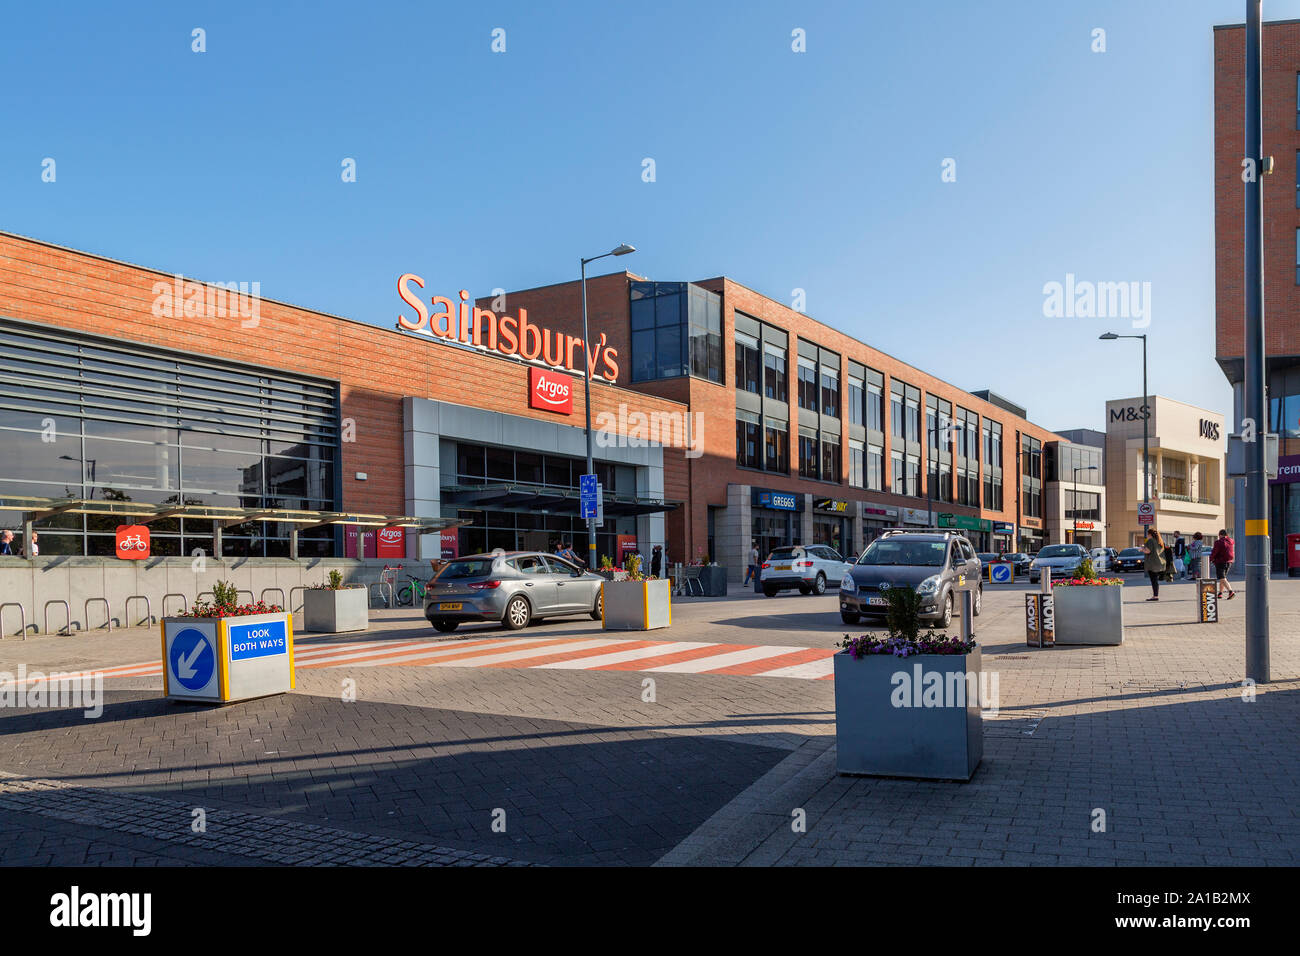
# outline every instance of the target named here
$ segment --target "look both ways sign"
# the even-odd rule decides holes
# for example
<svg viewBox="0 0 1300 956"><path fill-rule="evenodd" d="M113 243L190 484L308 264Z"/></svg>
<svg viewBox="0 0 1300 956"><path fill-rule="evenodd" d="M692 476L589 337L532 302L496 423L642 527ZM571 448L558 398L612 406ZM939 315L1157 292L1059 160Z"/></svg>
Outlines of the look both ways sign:
<svg viewBox="0 0 1300 956"><path fill-rule="evenodd" d="M286 612L218 619L188 618L165 618L162 623L162 654L164 665L164 696L169 699L213 703L226 703L287 692L295 687L292 616Z"/></svg>

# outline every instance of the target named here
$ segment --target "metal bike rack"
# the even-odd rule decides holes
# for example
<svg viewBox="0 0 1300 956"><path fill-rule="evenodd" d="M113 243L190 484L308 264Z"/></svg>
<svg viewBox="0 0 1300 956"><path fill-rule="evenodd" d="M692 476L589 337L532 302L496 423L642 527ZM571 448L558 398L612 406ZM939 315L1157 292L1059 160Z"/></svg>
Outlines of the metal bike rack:
<svg viewBox="0 0 1300 956"><path fill-rule="evenodd" d="M23 640L25 640L26 636L25 608L22 604L15 602L5 602L0 605L0 637L4 637L3 630L3 615L4 609L11 607L18 607L20 614L21 629L20 633Z"/></svg>
<svg viewBox="0 0 1300 956"><path fill-rule="evenodd" d="M130 602L137 599L144 600L146 604L146 615L140 626L150 625L155 622L151 609L151 602L147 595L132 595L126 598L124 608L124 626L129 626L129 614Z"/></svg>
<svg viewBox="0 0 1300 956"><path fill-rule="evenodd" d="M46 602L43 609L44 615L44 633L49 634L50 630L48 624L48 612L50 605L55 604L62 605L65 610L65 624L61 631L66 630L71 635L70 610L69 604L66 600L58 599L53 599Z"/></svg>
<svg viewBox="0 0 1300 956"><path fill-rule="evenodd" d="M95 602L103 602L106 609L106 625L110 633L112 629L111 606L107 598L101 597L93 597L86 599L84 609L86 620L86 629L90 630L89 621L89 606Z"/></svg>
<svg viewBox="0 0 1300 956"><path fill-rule="evenodd" d="M375 607L373 600L373 588L380 587L381 601L384 589L387 589L388 597L384 608L393 608L395 605L394 591L391 583L383 580L378 582L373 582L368 585L368 592L370 599L370 606Z"/></svg>
<svg viewBox="0 0 1300 956"><path fill-rule="evenodd" d="M205 591L199 593L196 598L196 602L204 602L204 596L206 595L213 600L215 600L215 595L213 591Z"/></svg>
<svg viewBox="0 0 1300 956"><path fill-rule="evenodd" d="M184 613L188 605L188 601L183 593L175 592L171 592L164 595L162 599L161 613L163 617L167 616L166 611L167 607L166 603L169 598L180 598L182 602L181 612Z"/></svg>
<svg viewBox="0 0 1300 956"><path fill-rule="evenodd" d="M271 587L262 589L259 600L266 604L266 595L271 592L278 592L281 596L280 606L284 608L285 602L285 594L282 588L276 587Z"/></svg>
<svg viewBox="0 0 1300 956"><path fill-rule="evenodd" d="M286 608L286 610L293 614L293 608L294 592L299 591L305 592L308 588L305 586L291 586L289 593L289 604ZM305 607L305 602L303 606Z"/></svg>
<svg viewBox="0 0 1300 956"><path fill-rule="evenodd" d="M236 594L236 598L238 601L238 596L242 594L249 594L249 599L248 603L253 603L255 599L254 594L251 590L237 589Z"/></svg>

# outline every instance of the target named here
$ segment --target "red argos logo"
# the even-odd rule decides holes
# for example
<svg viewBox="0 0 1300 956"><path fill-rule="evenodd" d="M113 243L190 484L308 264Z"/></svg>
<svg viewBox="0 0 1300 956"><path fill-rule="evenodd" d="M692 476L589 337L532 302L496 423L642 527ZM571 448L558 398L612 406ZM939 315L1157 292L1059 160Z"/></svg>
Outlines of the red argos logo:
<svg viewBox="0 0 1300 956"><path fill-rule="evenodd" d="M377 540L376 557L383 558L400 558L405 557L405 528L384 527L378 531Z"/></svg>
<svg viewBox="0 0 1300 956"><path fill-rule="evenodd" d="M572 377L546 369L532 368L528 371L530 375L530 407L567 415L573 414Z"/></svg>

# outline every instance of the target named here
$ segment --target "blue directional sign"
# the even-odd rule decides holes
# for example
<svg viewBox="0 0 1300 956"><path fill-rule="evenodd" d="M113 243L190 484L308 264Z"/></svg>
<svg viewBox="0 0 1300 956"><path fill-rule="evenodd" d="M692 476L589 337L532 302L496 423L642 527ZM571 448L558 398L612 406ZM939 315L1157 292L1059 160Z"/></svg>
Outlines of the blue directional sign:
<svg viewBox="0 0 1300 956"><path fill-rule="evenodd" d="M990 564L990 579L991 583L1011 583L1014 578L1014 569L1012 564L1008 562L994 562Z"/></svg>
<svg viewBox="0 0 1300 956"><path fill-rule="evenodd" d="M230 659L236 661L286 654L288 650L288 639L286 622L282 620L249 624L230 623L229 630Z"/></svg>
<svg viewBox="0 0 1300 956"><path fill-rule="evenodd" d="M597 476L593 474L585 474L580 477L580 518L595 518L597 514L598 491Z"/></svg>
<svg viewBox="0 0 1300 956"><path fill-rule="evenodd" d="M186 628L175 635L172 641L169 658L171 671L178 683L188 690L197 691L205 687L211 681L214 671L216 654L206 634L194 628Z"/></svg>

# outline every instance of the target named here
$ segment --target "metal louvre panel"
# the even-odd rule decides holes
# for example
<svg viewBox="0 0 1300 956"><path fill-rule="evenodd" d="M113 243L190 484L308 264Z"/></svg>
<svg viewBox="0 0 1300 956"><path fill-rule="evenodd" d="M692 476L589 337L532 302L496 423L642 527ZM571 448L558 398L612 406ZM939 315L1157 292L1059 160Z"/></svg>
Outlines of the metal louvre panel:
<svg viewBox="0 0 1300 956"><path fill-rule="evenodd" d="M68 331L11 325L0 331L0 361L21 377L0 379L0 407L29 410L34 399L52 404L55 414L202 430L205 424L215 431L281 440L303 439L333 446L337 438L334 384L276 372L266 372L216 360L197 362L151 347L118 345Z"/></svg>

